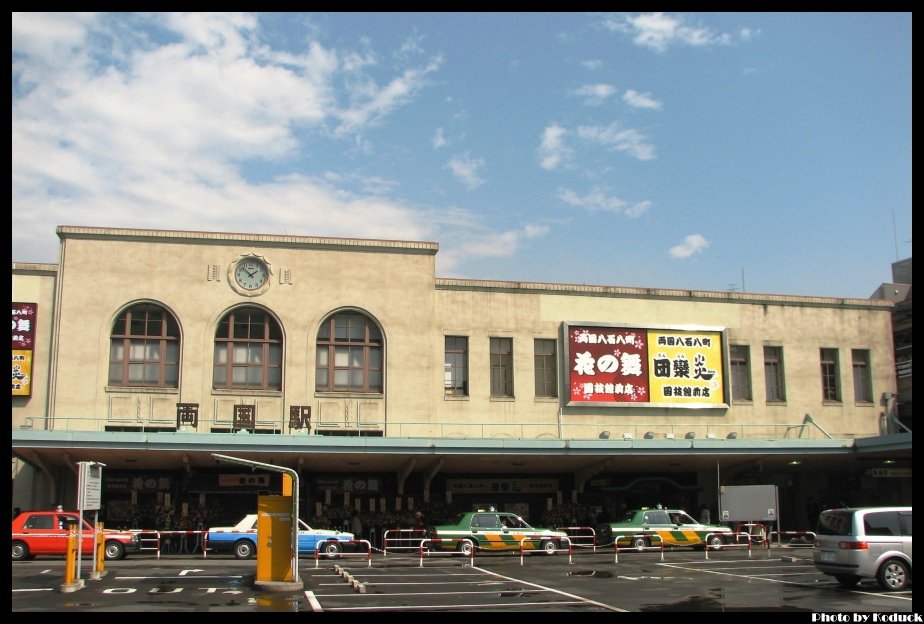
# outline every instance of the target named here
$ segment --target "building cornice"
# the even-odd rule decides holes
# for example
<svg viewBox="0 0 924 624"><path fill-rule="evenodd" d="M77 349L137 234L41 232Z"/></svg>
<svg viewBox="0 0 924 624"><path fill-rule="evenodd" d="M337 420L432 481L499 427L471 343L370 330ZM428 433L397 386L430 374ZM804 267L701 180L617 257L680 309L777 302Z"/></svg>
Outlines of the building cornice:
<svg viewBox="0 0 924 624"><path fill-rule="evenodd" d="M723 303L754 304L857 308L889 311L894 307L892 303L882 300L766 294L735 291L713 291L651 288L532 282L437 278L435 285L437 290L517 293L522 294L587 296L613 298L634 298Z"/></svg>
<svg viewBox="0 0 924 624"><path fill-rule="evenodd" d="M132 242L201 244L224 245L257 244L267 247L396 253L427 255L435 255L439 248L438 243L421 241L410 241L283 235L230 232L219 232L114 228L71 226L57 226L56 233L62 241L70 239L128 241Z"/></svg>

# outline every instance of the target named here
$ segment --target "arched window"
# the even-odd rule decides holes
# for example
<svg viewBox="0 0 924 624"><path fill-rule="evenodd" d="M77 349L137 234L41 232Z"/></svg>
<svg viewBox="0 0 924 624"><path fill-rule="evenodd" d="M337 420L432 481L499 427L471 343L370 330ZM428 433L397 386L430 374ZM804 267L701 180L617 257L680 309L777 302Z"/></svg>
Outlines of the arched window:
<svg viewBox="0 0 924 624"><path fill-rule="evenodd" d="M213 389L281 390L283 338L280 326L273 317L263 310L255 307L243 307L232 310L219 322L215 337L213 375Z"/></svg>
<svg viewBox="0 0 924 624"><path fill-rule="evenodd" d="M178 387L180 336L177 319L163 307L152 303L136 304L122 312L115 321L111 334L108 384L112 386L135 387L159 387L174 388Z"/></svg>
<svg viewBox="0 0 924 624"><path fill-rule="evenodd" d="M318 332L316 358L316 390L322 392L352 392L383 393L383 341L382 334L376 323L362 313L354 312L342 312L331 316L322 323Z"/></svg>

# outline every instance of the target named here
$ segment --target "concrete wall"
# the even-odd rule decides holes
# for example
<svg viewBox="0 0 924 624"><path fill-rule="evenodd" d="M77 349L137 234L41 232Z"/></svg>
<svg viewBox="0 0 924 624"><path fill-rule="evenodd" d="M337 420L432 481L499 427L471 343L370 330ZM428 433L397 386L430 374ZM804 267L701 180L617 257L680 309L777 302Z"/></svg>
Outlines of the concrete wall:
<svg viewBox="0 0 924 624"><path fill-rule="evenodd" d="M50 383L28 400L13 400L13 426L46 413L46 396L54 430L101 430L106 426L173 426L176 402L200 403L200 418L211 424L229 426L233 404L256 403L258 423L284 428L290 405L312 405L315 419L332 427L386 426L387 436L500 437L595 437L600 425L635 433L702 427L722 433L739 430L742 436L780 437L790 434L776 425L798 425L807 413L835 438L878 435L881 393L895 391L890 309L888 302L808 297L438 279L434 276L436 245L432 243L92 228L58 228L63 243L56 301L53 306L54 273L35 275L14 269L13 300L39 300L39 357L46 358L53 344L55 357ZM689 409L642 407L563 407L560 400L534 397L533 339L561 339L562 322L608 323L640 327L693 325L725 328L730 343L750 346L753 399L721 408ZM176 315L182 334L180 389L127 389L107 386L110 335L114 320L126 307L139 302L158 303ZM283 390L274 392L212 390L212 360L217 322L230 310L243 304L263 307L279 321L285 337ZM386 360L385 392L381 396L315 392L315 343L320 322L338 310L360 310L376 321L384 333ZM468 336L470 396L460 399L443 395L444 339L446 335ZM490 397L489 338L511 337L514 345L514 399ZM273 272L268 289L249 297L229 285L229 267L248 253L264 257ZM764 397L763 345L783 346L787 401L768 405ZM851 348L871 351L873 403L857 404L852 398ZM822 402L819 349L839 349L842 402ZM51 309L57 309L59 325L52 336ZM48 359L38 359L38 368L48 367ZM559 376L564 379L567 364L562 362Z"/></svg>

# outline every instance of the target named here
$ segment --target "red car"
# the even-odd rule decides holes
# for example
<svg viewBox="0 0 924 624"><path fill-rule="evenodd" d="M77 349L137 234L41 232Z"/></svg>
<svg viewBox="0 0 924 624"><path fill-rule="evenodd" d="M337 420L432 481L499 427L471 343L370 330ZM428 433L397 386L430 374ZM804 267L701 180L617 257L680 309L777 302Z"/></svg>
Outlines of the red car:
<svg viewBox="0 0 924 624"><path fill-rule="evenodd" d="M69 524L78 524L79 513L59 511L25 511L12 520L12 561L19 561L33 558L38 555L51 555L64 556L66 553ZM126 554L140 551L139 534L130 532L104 529L104 540L105 556L107 560L123 559ZM94 528L84 516L82 549L82 557L92 557L94 552Z"/></svg>

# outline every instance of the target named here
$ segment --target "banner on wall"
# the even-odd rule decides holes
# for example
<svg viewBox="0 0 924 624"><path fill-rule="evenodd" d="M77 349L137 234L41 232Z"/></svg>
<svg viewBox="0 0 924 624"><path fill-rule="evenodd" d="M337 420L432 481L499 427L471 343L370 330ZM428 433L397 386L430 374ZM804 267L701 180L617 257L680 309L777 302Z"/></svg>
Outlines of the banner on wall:
<svg viewBox="0 0 924 624"><path fill-rule="evenodd" d="M549 478L531 478L519 479L487 478L479 479L447 479L446 484L447 491L459 494L472 493L513 494L547 493L559 490L559 479Z"/></svg>
<svg viewBox="0 0 924 624"><path fill-rule="evenodd" d="M568 406L591 405L705 408L710 407L727 407L724 349L724 328L708 327L654 327L642 328L590 323L564 323L564 348L568 374Z"/></svg>
<svg viewBox="0 0 924 624"><path fill-rule="evenodd" d="M34 349L36 317L37 313L37 303L12 302L12 349Z"/></svg>
<svg viewBox="0 0 924 624"><path fill-rule="evenodd" d="M32 350L14 350L12 352L12 396L31 396L32 366Z"/></svg>
<svg viewBox="0 0 924 624"><path fill-rule="evenodd" d="M33 352L35 344L35 333L37 310L37 303L12 302L12 330L11 334L12 354L12 396L31 396L32 380Z"/></svg>

